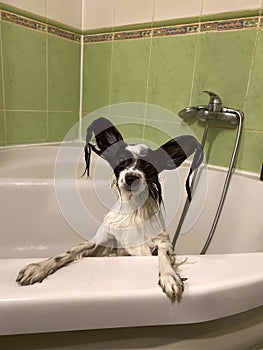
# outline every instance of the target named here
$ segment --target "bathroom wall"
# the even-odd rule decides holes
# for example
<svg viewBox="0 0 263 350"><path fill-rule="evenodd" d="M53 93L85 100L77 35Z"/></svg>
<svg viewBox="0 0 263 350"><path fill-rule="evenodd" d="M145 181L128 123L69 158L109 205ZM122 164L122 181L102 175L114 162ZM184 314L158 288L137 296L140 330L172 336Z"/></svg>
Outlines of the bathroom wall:
<svg viewBox="0 0 263 350"><path fill-rule="evenodd" d="M221 96L225 105L245 111L245 120L237 167L241 169L260 172L263 150L263 126L261 97L263 92L261 60L263 53L263 30L261 12L261 0L225 0L219 2L215 0L133 0L30 0L5 0L1 2L0 39L0 145L24 143L58 141L62 139L73 124L78 121L80 110L80 70L81 34L84 40L83 93L82 110L83 116L104 106L124 102L140 102L158 105L174 113L190 105L206 104L209 100L202 90L213 90ZM209 163L227 166L231 156L236 130L229 126L214 123L209 130L206 154ZM148 109L144 114L136 117L143 123L143 127L130 126L128 132L137 138L153 140L160 145L167 137L148 126L149 122L156 127L169 125L164 115L155 115ZM196 135L201 140L203 126L194 121L188 124ZM176 125L170 120L172 134ZM5 13L14 14L8 17Z"/></svg>
<svg viewBox="0 0 263 350"><path fill-rule="evenodd" d="M81 11L81 1L57 0L6 0L1 3L0 38L0 134L0 145L24 143L47 142L61 140L70 127L78 121L79 115L79 91L80 43Z"/></svg>
<svg viewBox="0 0 263 350"><path fill-rule="evenodd" d="M263 52L263 20L261 16L261 0L224 1L206 0L188 0L184 1L168 0L127 1L123 0L86 0L84 15L84 69L83 116L103 106L117 103L139 101L161 106L175 113L190 105L208 104L208 96L201 92L209 89L219 94L226 106L241 109L245 112L244 126L237 164L238 169L260 172L263 157L263 118L262 114L263 78L263 68L261 64ZM206 150L207 159L210 163L225 166L229 163L237 130L229 125L214 124L210 128ZM163 142L163 134L153 133L146 124L143 128L136 128L136 136L143 139L151 138L157 143ZM144 124L153 119L157 128L166 122L163 116L152 115L148 113L144 120ZM196 122L188 124L200 140L204 127Z"/></svg>

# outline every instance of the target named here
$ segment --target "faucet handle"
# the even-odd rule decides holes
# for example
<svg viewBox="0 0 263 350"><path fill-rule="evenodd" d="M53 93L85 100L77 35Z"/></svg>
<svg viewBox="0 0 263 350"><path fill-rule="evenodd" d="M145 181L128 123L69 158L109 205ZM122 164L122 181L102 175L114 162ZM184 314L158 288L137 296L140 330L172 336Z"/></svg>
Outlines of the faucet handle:
<svg viewBox="0 0 263 350"><path fill-rule="evenodd" d="M210 100L208 106L209 111L213 111L216 112L221 111L222 107L222 101L220 97L215 93L210 91L204 90L206 91L202 91L210 96Z"/></svg>

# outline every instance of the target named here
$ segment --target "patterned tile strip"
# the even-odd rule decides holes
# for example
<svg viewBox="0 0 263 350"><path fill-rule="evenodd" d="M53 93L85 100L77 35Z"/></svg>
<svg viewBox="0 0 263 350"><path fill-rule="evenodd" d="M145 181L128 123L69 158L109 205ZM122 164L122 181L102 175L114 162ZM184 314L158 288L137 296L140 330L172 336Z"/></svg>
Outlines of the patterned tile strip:
<svg viewBox="0 0 263 350"><path fill-rule="evenodd" d="M79 42L81 41L81 35L70 32L60 29L60 28L48 25L48 33L50 33L58 36L67 39Z"/></svg>
<svg viewBox="0 0 263 350"><path fill-rule="evenodd" d="M133 39L139 39L149 37L151 36L152 31L151 29L147 29L145 30L139 30L122 32L118 32L114 33L114 40L118 40Z"/></svg>
<svg viewBox="0 0 263 350"><path fill-rule="evenodd" d="M84 36L84 43L101 42L109 40L116 40L137 39L149 37L153 36L154 37L181 35L213 31L222 31L244 29L257 27L259 23L259 17L252 17L250 18L236 19L225 21L217 21L201 23L199 30L199 24L184 25L170 26L159 27L151 29L130 31L118 32L113 34L111 33L88 35ZM263 17L260 23L263 27Z"/></svg>
<svg viewBox="0 0 263 350"><path fill-rule="evenodd" d="M108 33L104 34L100 34L88 35L84 36L84 43L102 42L109 41L113 40L113 33Z"/></svg>
<svg viewBox="0 0 263 350"><path fill-rule="evenodd" d="M195 25L186 25L180 26L164 27L154 28L153 31L153 36L164 36L177 35L193 33L197 33L199 28L198 24L193 24Z"/></svg>
<svg viewBox="0 0 263 350"><path fill-rule="evenodd" d="M1 19L5 21L6 21L19 25L32 29L44 32L46 31L46 24L33 20L19 16L16 15L8 12L2 11L1 12Z"/></svg>
<svg viewBox="0 0 263 350"><path fill-rule="evenodd" d="M232 30L250 28L257 27L259 22L259 18L258 17L255 17L251 18L237 19L226 21L219 21L202 23L201 26L200 30L201 32L214 31L221 31Z"/></svg>

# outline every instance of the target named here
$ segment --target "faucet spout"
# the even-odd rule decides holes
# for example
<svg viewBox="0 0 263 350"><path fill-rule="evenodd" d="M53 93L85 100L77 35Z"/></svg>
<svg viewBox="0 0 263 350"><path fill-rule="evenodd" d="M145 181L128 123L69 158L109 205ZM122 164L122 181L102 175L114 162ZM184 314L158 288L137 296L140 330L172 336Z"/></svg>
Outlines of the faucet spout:
<svg viewBox="0 0 263 350"><path fill-rule="evenodd" d="M222 101L220 97L216 94L213 92L205 90L206 91L202 91L210 96L210 100L208 106L208 110L213 112L217 112L221 111L222 107Z"/></svg>
<svg viewBox="0 0 263 350"><path fill-rule="evenodd" d="M234 125L238 124L239 117L238 115L239 111L222 106L222 101L220 97L216 93L206 90L202 92L209 94L210 98L208 105L204 106L187 107L183 110L179 112L179 117L186 119L190 118L195 117L202 122L206 122L210 120L216 120L227 121Z"/></svg>

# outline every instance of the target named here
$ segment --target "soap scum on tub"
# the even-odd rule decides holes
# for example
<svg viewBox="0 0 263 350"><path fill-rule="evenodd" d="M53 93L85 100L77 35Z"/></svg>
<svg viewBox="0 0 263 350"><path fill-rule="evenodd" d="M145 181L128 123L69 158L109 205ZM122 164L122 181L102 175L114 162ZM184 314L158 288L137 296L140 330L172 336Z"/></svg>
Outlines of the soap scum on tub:
<svg viewBox="0 0 263 350"><path fill-rule="evenodd" d="M85 172L89 175L90 160L92 151L108 162L113 169L114 177L113 183L118 191L118 201L105 217L95 236L90 240L82 243L62 254L41 262L29 264L20 271L16 280L22 286L41 282L48 276L65 266L78 259L86 257L115 256L140 256L158 255L159 267L159 285L169 298L180 300L184 289L184 278L181 278L178 272L178 266L182 263L176 263L175 254L169 237L165 230L164 217L162 206L162 190L159 180L159 174L164 170L172 170L180 166L194 152L194 156L186 182L186 187L189 200L191 200L191 195L189 182L191 173L202 163L203 157L202 147L193 136L183 135L170 140L155 150L144 144L127 144L118 130L108 119L102 117L93 121L87 130L85 152L86 168ZM91 141L93 132L96 140L96 146Z"/></svg>

